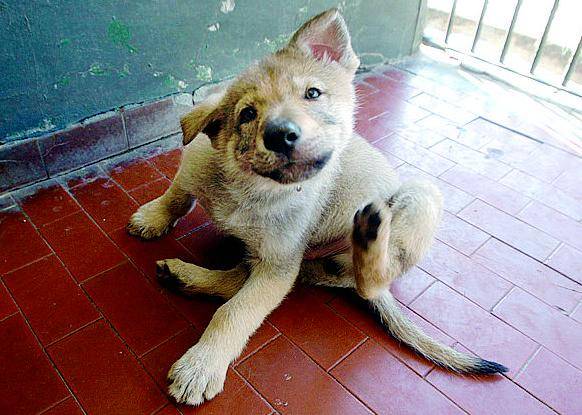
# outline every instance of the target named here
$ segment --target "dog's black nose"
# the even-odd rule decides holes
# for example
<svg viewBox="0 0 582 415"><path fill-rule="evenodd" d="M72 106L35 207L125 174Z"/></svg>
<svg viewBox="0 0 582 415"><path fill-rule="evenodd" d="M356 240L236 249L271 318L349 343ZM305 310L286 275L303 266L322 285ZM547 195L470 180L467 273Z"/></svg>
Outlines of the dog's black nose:
<svg viewBox="0 0 582 415"><path fill-rule="evenodd" d="M301 135L301 130L299 126L293 122L287 119L275 119L267 122L264 134L264 142L265 148L274 152L283 154L289 157L291 154L297 141Z"/></svg>

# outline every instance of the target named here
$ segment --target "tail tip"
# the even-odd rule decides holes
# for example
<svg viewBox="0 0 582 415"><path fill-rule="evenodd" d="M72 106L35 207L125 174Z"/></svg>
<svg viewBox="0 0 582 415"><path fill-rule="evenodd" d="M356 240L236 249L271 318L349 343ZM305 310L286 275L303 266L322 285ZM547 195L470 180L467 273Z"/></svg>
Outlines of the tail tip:
<svg viewBox="0 0 582 415"><path fill-rule="evenodd" d="M476 365L472 368L471 372L475 374L486 375L494 374L499 373L504 373L510 371L507 367L501 364L483 359L479 359Z"/></svg>

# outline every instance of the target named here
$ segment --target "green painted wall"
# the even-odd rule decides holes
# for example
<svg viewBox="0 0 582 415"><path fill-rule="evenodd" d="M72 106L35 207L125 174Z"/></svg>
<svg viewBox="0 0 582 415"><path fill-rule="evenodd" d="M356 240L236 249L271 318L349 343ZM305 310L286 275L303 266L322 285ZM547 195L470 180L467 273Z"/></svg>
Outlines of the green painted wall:
<svg viewBox="0 0 582 415"><path fill-rule="evenodd" d="M238 72L252 61L278 48L303 21L326 8L338 5L344 12L353 36L355 49L361 56L364 64L409 55L414 48L417 18L422 0L348 0L339 2L330 0L197 0L2 0L0 7L0 143L38 135L60 128L84 118L123 105L149 100L180 91L191 91L204 82L223 79Z"/></svg>

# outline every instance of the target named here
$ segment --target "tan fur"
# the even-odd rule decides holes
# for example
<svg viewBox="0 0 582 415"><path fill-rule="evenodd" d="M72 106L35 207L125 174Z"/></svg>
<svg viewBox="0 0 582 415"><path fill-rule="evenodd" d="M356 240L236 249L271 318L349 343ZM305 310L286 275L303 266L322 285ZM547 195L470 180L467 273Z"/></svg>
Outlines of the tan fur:
<svg viewBox="0 0 582 415"><path fill-rule="evenodd" d="M462 371L465 367L459 353L430 340L404 318L388 291L391 281L419 260L428 248L441 214L442 202L438 190L429 183L399 183L396 174L381 154L353 132L355 95L352 83L358 60L351 47L350 38L341 15L333 9L315 17L298 30L287 47L253 66L231 83L227 89L199 105L182 119L185 147L180 168L171 186L163 196L142 206L131 218L128 228L131 233L147 239L162 235L192 207L192 195L201 203L221 230L242 240L248 252L244 263L229 271L208 270L177 260L161 260L158 264L161 280L185 291L218 295L229 300L218 309L198 343L174 364L169 374L169 392L177 401L195 405L213 397L222 390L228 365L239 355L251 335L291 289L298 276L314 284L356 288L362 296L369 299L395 335L438 363ZM355 238L354 214L372 201L382 217L376 237L370 239L364 231L365 240L348 252L324 260L306 261L302 257L307 246L321 245L340 238ZM291 120L301 127L302 135L290 159L268 150L263 141L265 122L278 116ZM242 124L238 115L249 105L256 109L256 118ZM305 91L313 86L324 92L317 100L306 100ZM360 229L368 229L367 215L360 214L356 221Z"/></svg>

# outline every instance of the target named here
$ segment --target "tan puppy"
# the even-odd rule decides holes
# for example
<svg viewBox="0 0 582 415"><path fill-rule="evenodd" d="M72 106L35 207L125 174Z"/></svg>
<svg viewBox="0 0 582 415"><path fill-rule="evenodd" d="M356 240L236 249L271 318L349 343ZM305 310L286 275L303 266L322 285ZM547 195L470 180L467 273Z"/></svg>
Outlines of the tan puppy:
<svg viewBox="0 0 582 415"><path fill-rule="evenodd" d="M169 373L169 392L177 401L195 405L212 398L222 390L228 366L242 351L248 339L291 289L298 277L314 284L355 288L362 297L368 299L392 334L435 363L459 372L485 374L506 371L502 365L460 353L429 338L403 315L388 288L392 280L415 264L428 249L441 214L442 202L440 192L429 182L400 183L384 157L353 131L355 96L352 83L359 61L352 49L346 25L338 10L332 9L313 18L298 30L285 48L250 68L233 82L223 94L210 97L181 120L185 147L180 168L173 183L164 195L144 205L132 216L128 228L131 233L147 239L163 235L191 208L195 197L210 214L217 227L245 242L247 258L235 268L225 271L209 270L174 259L158 262L158 273L162 281L185 292L219 295L229 300L217 310L199 341L174 364ZM348 251L328 258L308 261L303 259L306 248L326 244L342 238L352 243Z"/></svg>

